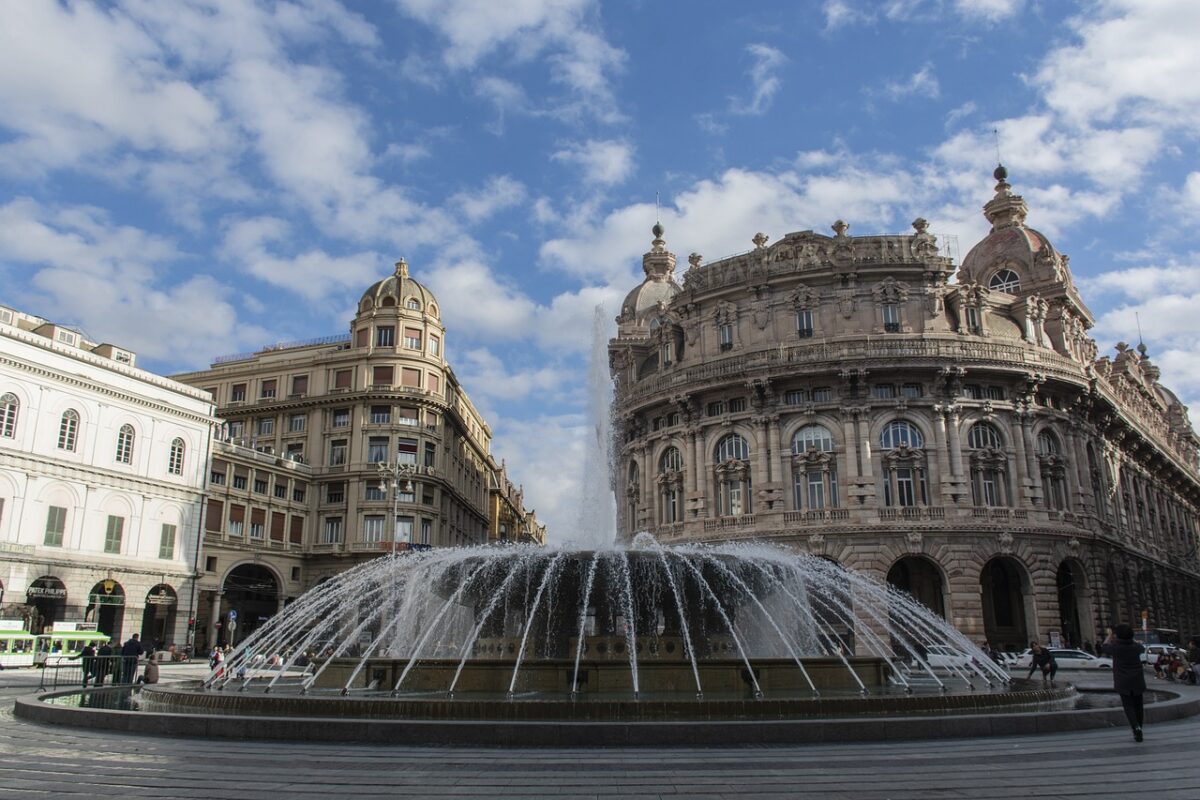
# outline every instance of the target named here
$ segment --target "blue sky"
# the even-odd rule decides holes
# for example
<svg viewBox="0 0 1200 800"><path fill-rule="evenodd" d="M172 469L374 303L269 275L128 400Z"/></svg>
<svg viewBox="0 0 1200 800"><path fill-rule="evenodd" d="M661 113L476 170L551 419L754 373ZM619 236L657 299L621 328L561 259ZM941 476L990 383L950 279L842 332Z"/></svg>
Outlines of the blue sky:
<svg viewBox="0 0 1200 800"><path fill-rule="evenodd" d="M495 445L541 517L565 539L582 470L585 358L594 304L616 304L638 280L659 193L669 249L713 258L747 249L757 230L772 237L847 220L853 233L901 232L919 215L966 251L987 229L979 210L991 195L995 128L1012 183L1032 207L1029 221L1065 252L1096 321L1101 354L1137 337L1134 312L1165 382L1193 405L1200 396L1200 176L1196 133L1200 128L1200 4L1192 0L1105 0L1077 3L1022 0L838 0L746 3L561 0L403 0L340 4L331 0L254 3L248 0L135 1L103 4L32 2L6 5L0 45L0 300L138 351L141 366L163 373L203 368L213 356L345 331L359 293L401 257L440 296L449 330L446 352L468 391L494 425Z"/></svg>

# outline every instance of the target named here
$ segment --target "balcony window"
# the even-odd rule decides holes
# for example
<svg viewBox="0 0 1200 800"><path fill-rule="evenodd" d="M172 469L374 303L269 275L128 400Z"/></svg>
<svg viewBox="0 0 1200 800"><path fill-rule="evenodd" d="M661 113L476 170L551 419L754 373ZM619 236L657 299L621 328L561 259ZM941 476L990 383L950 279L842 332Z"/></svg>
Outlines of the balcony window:
<svg viewBox="0 0 1200 800"><path fill-rule="evenodd" d="M408 426L419 426L420 422L419 415L419 410L415 408L402 408L398 409L397 420L397 424Z"/></svg>
<svg viewBox="0 0 1200 800"><path fill-rule="evenodd" d="M404 327L404 340L403 342L404 348L418 351L422 349L422 333L420 329Z"/></svg>
<svg viewBox="0 0 1200 800"><path fill-rule="evenodd" d="M262 436L273 435L275 420L274 418L261 418L257 420L257 435Z"/></svg>
<svg viewBox="0 0 1200 800"><path fill-rule="evenodd" d="M411 438L402 437L397 439L397 458L400 463L417 464L418 444L418 440Z"/></svg>
<svg viewBox="0 0 1200 800"><path fill-rule="evenodd" d="M333 440L330 442L329 461L329 465L334 466L345 465L347 460L347 440Z"/></svg>
<svg viewBox="0 0 1200 800"><path fill-rule="evenodd" d="M731 324L726 323L720 325L718 329L719 346L721 351L727 351L732 349L733 345L733 328Z"/></svg>
<svg viewBox="0 0 1200 800"><path fill-rule="evenodd" d="M298 376L293 376L291 394L293 396L302 396L308 393L308 375L300 375Z"/></svg>
<svg viewBox="0 0 1200 800"><path fill-rule="evenodd" d="M345 501L345 484L340 482L332 483L326 485L326 503L341 503Z"/></svg>
<svg viewBox="0 0 1200 800"><path fill-rule="evenodd" d="M437 335L430 334L429 339L429 354L435 356L440 356L440 339Z"/></svg>
<svg viewBox="0 0 1200 800"><path fill-rule="evenodd" d="M797 311L796 316L796 323L797 333L799 338L809 338L813 336L814 329L813 316L812 311L807 309Z"/></svg>
<svg viewBox="0 0 1200 800"><path fill-rule="evenodd" d="M350 425L350 410L346 408L334 409L331 413L331 426L335 428L342 427L346 427Z"/></svg>
<svg viewBox="0 0 1200 800"><path fill-rule="evenodd" d="M243 490L247 488L248 484L248 476L235 474L232 484L233 488Z"/></svg>
<svg viewBox="0 0 1200 800"><path fill-rule="evenodd" d="M246 393L247 385L244 383L232 385L231 392L230 401L235 403L244 402L246 398Z"/></svg>
<svg viewBox="0 0 1200 800"><path fill-rule="evenodd" d="M375 366L372 371L372 382L373 386L382 387L391 387L394 383L394 368L390 366Z"/></svg>
<svg viewBox="0 0 1200 800"><path fill-rule="evenodd" d="M370 419L371 424L389 424L391 421L391 406L371 406Z"/></svg>
<svg viewBox="0 0 1200 800"><path fill-rule="evenodd" d="M261 384L260 397L263 399L268 399L275 398L277 393L277 381L273 379L263 380Z"/></svg>
<svg viewBox="0 0 1200 800"><path fill-rule="evenodd" d="M380 463L389 461L389 437L370 437L368 441L368 446L367 461L370 463Z"/></svg>
<svg viewBox="0 0 1200 800"><path fill-rule="evenodd" d="M334 388L339 389L347 389L351 388L352 382L352 370L346 369L344 370L339 370L334 373Z"/></svg>
<svg viewBox="0 0 1200 800"><path fill-rule="evenodd" d="M321 542L327 544L341 543L342 539L342 517L326 517L324 523Z"/></svg>
<svg viewBox="0 0 1200 800"><path fill-rule="evenodd" d="M376 328L376 347L394 347L395 343L395 328L391 326L380 326Z"/></svg>
<svg viewBox="0 0 1200 800"><path fill-rule="evenodd" d="M306 429L306 424L307 414L294 414L289 416L288 430L292 433L304 432Z"/></svg>
<svg viewBox="0 0 1200 800"><path fill-rule="evenodd" d="M894 303L885 303L882 307L884 327L885 332L892 333L899 333L901 328L900 312L898 304Z"/></svg>

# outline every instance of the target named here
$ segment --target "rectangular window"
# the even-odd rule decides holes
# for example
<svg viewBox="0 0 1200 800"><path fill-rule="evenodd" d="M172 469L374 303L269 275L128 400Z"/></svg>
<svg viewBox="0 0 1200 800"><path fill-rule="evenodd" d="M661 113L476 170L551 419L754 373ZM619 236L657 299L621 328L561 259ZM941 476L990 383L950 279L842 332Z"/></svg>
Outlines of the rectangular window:
<svg viewBox="0 0 1200 800"><path fill-rule="evenodd" d="M235 440L239 439L243 436L244 426L244 422L240 420L235 420L228 423L228 434L231 439Z"/></svg>
<svg viewBox="0 0 1200 800"><path fill-rule="evenodd" d="M418 350L422 350L422 334L420 329L404 327L404 347L407 349Z"/></svg>
<svg viewBox="0 0 1200 800"><path fill-rule="evenodd" d="M224 505L221 500L209 499L207 505L207 509L205 515L205 531L217 533L222 529Z"/></svg>
<svg viewBox="0 0 1200 800"><path fill-rule="evenodd" d="M402 386L409 388L420 388L421 384L421 371L418 369L406 367L402 369Z"/></svg>
<svg viewBox="0 0 1200 800"><path fill-rule="evenodd" d="M322 536L322 543L340 543L342 540L342 517L327 517L324 521Z"/></svg>
<svg viewBox="0 0 1200 800"><path fill-rule="evenodd" d="M915 506L915 499L914 482L911 468L901 468L896 470L897 501L896 505L907 507Z"/></svg>
<svg viewBox="0 0 1200 800"><path fill-rule="evenodd" d="M432 485L428 484L422 484L422 497L421 502L425 505L431 506L435 505L435 493Z"/></svg>
<svg viewBox="0 0 1200 800"><path fill-rule="evenodd" d="M431 545L432 533L432 519L422 518L421 525L420 544L425 545Z"/></svg>
<svg viewBox="0 0 1200 800"><path fill-rule="evenodd" d="M376 347L393 347L395 344L395 328L392 326L378 326L376 329Z"/></svg>
<svg viewBox="0 0 1200 800"><path fill-rule="evenodd" d="M257 421L257 434L261 436L274 434L274 427L275 419L273 418L259 418Z"/></svg>
<svg viewBox="0 0 1200 800"><path fill-rule="evenodd" d="M269 379L261 381L261 392L260 397L264 399L274 398L276 396L277 388L277 381L274 379Z"/></svg>
<svg viewBox="0 0 1200 800"><path fill-rule="evenodd" d="M734 398L729 401L728 408L731 413L744 412L746 409L746 402L745 398Z"/></svg>
<svg viewBox="0 0 1200 800"><path fill-rule="evenodd" d="M345 408L335 409L331 412L331 426L335 428L342 427L346 427L350 425L350 410Z"/></svg>
<svg viewBox="0 0 1200 800"><path fill-rule="evenodd" d="M984 390L984 398L991 400L1005 400L1006 396L1005 389L999 386L987 386Z"/></svg>
<svg viewBox="0 0 1200 800"><path fill-rule="evenodd" d="M435 466L436 456L436 446L431 443L426 443L424 450L424 466L429 467Z"/></svg>
<svg viewBox="0 0 1200 800"><path fill-rule="evenodd" d="M733 348L733 327L729 324L724 324L719 326L718 332L719 336L720 350L725 352Z"/></svg>
<svg viewBox="0 0 1200 800"><path fill-rule="evenodd" d="M397 542L412 542L414 518L410 516L400 516L396 518L396 528L395 537Z"/></svg>
<svg viewBox="0 0 1200 800"><path fill-rule="evenodd" d="M254 492L260 494L266 494L268 487L268 480L264 478L256 476L254 482Z"/></svg>
<svg viewBox="0 0 1200 800"><path fill-rule="evenodd" d="M811 392L811 401L815 403L824 402L831 402L833 398L832 388L827 387L819 387L813 389Z"/></svg>
<svg viewBox="0 0 1200 800"><path fill-rule="evenodd" d="M270 540L282 543L284 538L284 528L286 520L286 514L275 511L271 512L270 530Z"/></svg>
<svg viewBox="0 0 1200 800"><path fill-rule="evenodd" d="M806 401L806 392L802 390L786 391L784 400L786 405L803 405Z"/></svg>
<svg viewBox="0 0 1200 800"><path fill-rule="evenodd" d="M368 446L367 461L370 463L376 463L387 462L389 459L389 437L370 437L368 441Z"/></svg>
<svg viewBox="0 0 1200 800"><path fill-rule="evenodd" d="M968 306L966 310L966 315L968 331L973 334L981 334L980 318L978 309L973 306Z"/></svg>
<svg viewBox="0 0 1200 800"><path fill-rule="evenodd" d="M309 379L307 375L292 376L292 382L291 395L294 397L306 395L308 391L308 383Z"/></svg>
<svg viewBox="0 0 1200 800"><path fill-rule="evenodd" d="M390 366L375 366L372 372L372 382L373 386L390 387L394 385L394 368Z"/></svg>
<svg viewBox="0 0 1200 800"><path fill-rule="evenodd" d="M303 533L304 517L300 516L292 516L290 522L289 541L294 544L302 544L303 540Z"/></svg>
<svg viewBox="0 0 1200 800"><path fill-rule="evenodd" d="M819 471L810 471L807 476L808 488L808 508L812 510L819 510L825 508L823 474Z"/></svg>
<svg viewBox="0 0 1200 800"><path fill-rule="evenodd" d="M244 402L246 398L246 391L247 385L244 383L232 385L230 400L232 402Z"/></svg>
<svg viewBox="0 0 1200 800"><path fill-rule="evenodd" d="M367 347L369 343L370 329L365 327L364 328L358 329L355 334L355 346L361 348Z"/></svg>
<svg viewBox="0 0 1200 800"><path fill-rule="evenodd" d="M906 398L913 399L922 397L923 393L922 384L907 383L902 385L902 395Z"/></svg>
<svg viewBox="0 0 1200 800"><path fill-rule="evenodd" d="M210 573L218 571L218 559L214 556L207 556L205 563L205 571Z"/></svg>
<svg viewBox="0 0 1200 800"><path fill-rule="evenodd" d="M231 504L230 508L229 535L240 537L244 535L245 517L246 506L237 504Z"/></svg>
<svg viewBox="0 0 1200 800"><path fill-rule="evenodd" d="M44 541L45 546L59 547L63 545L67 509L63 507L51 506L48 509Z"/></svg>
<svg viewBox="0 0 1200 800"><path fill-rule="evenodd" d="M122 544L124 521L123 517L108 515L107 521L104 552L109 553L120 553Z"/></svg>
<svg viewBox="0 0 1200 800"><path fill-rule="evenodd" d="M248 476L235 474L233 481L233 488L238 489L246 489L248 485Z"/></svg>
<svg viewBox="0 0 1200 800"><path fill-rule="evenodd" d="M250 531L249 535L251 539L255 539L260 540L264 538L265 532L266 513L264 509L252 509L251 514Z"/></svg>
<svg viewBox="0 0 1200 800"><path fill-rule="evenodd" d="M289 416L288 427L289 432L293 433L304 432L306 429L307 414L294 414Z"/></svg>
<svg viewBox="0 0 1200 800"><path fill-rule="evenodd" d="M796 321L797 333L800 338L809 338L813 336L814 328L812 311L805 309L796 312Z"/></svg>
<svg viewBox="0 0 1200 800"><path fill-rule="evenodd" d="M381 501L386 500L386 490L380 484L374 483L367 483L365 486L364 499L367 501Z"/></svg>
<svg viewBox="0 0 1200 800"><path fill-rule="evenodd" d="M226 481L226 474L222 471L215 471L215 470L210 473L210 483L214 485L225 485Z"/></svg>
<svg viewBox="0 0 1200 800"><path fill-rule="evenodd" d="M371 406L370 419L371 424L390 424L391 420L391 406Z"/></svg>
<svg viewBox="0 0 1200 800"><path fill-rule="evenodd" d="M974 384L968 384L963 386L963 396L972 399L982 399L982 387Z"/></svg>
<svg viewBox="0 0 1200 800"><path fill-rule="evenodd" d="M363 518L362 540L367 543L378 543L384 541L384 526L386 518L378 515L370 515Z"/></svg>
<svg viewBox="0 0 1200 800"><path fill-rule="evenodd" d="M397 458L400 463L417 464L418 442L416 439L402 437L397 440L397 447L398 449Z"/></svg>
<svg viewBox="0 0 1200 800"><path fill-rule="evenodd" d="M304 442L293 442L286 445L285 457L290 460L300 463L306 463L304 455Z"/></svg>
<svg viewBox="0 0 1200 800"><path fill-rule="evenodd" d="M351 388L352 380L352 370L347 369L336 371L334 377L334 387L338 389L347 389Z"/></svg>
<svg viewBox="0 0 1200 800"><path fill-rule="evenodd" d="M440 376L430 373L428 376L428 390L434 394L440 394Z"/></svg>
<svg viewBox="0 0 1200 800"><path fill-rule="evenodd" d="M345 484L341 482L327 484L326 491L326 502L331 503L340 503L344 502L345 492Z"/></svg>
<svg viewBox="0 0 1200 800"><path fill-rule="evenodd" d="M399 484L397 500L402 503L415 503L416 491L420 488L410 480Z"/></svg>
<svg viewBox="0 0 1200 800"><path fill-rule="evenodd" d="M292 496L293 501L297 503L301 503L305 502L306 494L306 485L298 484L293 487Z"/></svg>
<svg viewBox="0 0 1200 800"><path fill-rule="evenodd" d="M420 423L419 414L419 410L414 408L399 408L397 418L397 424L409 426L418 426Z"/></svg>
<svg viewBox="0 0 1200 800"><path fill-rule="evenodd" d="M885 332L894 333L900 332L900 317L899 306L894 303L885 303L882 308Z"/></svg>
<svg viewBox="0 0 1200 800"><path fill-rule="evenodd" d="M896 387L892 384L877 384L872 387L872 397L876 399L891 399L896 397Z"/></svg>
<svg viewBox="0 0 1200 800"><path fill-rule="evenodd" d="M329 461L329 465L334 466L345 465L347 460L347 444L346 440L332 440L330 444Z"/></svg>
<svg viewBox="0 0 1200 800"><path fill-rule="evenodd" d="M274 487L273 493L276 498L283 499L287 499L287 486L285 482L281 481L277 481Z"/></svg>
<svg viewBox="0 0 1200 800"><path fill-rule="evenodd" d="M429 352L431 355L438 356L440 355L440 339L437 335L430 334L429 339Z"/></svg>
<svg viewBox="0 0 1200 800"><path fill-rule="evenodd" d="M709 403L706 408L706 416L718 416L725 413L725 406L723 402L715 402Z"/></svg>
<svg viewBox="0 0 1200 800"><path fill-rule="evenodd" d="M171 524L163 524L161 527L159 558L167 560L173 559L175 555L176 526Z"/></svg>

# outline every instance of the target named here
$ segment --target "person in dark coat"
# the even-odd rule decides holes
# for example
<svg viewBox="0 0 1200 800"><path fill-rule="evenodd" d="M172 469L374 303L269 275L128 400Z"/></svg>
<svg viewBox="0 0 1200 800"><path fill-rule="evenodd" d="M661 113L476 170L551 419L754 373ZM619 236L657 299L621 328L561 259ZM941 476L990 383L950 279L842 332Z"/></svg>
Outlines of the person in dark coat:
<svg viewBox="0 0 1200 800"><path fill-rule="evenodd" d="M95 685L99 686L104 684L105 678L110 670L113 660L115 640L110 640L102 643L97 652L97 665ZM114 682L117 682L117 677L114 673Z"/></svg>
<svg viewBox="0 0 1200 800"><path fill-rule="evenodd" d="M97 669L96 658L97 651L92 641L88 641L80 652L82 677L82 685L85 689L88 684L89 678L96 677L96 667Z"/></svg>
<svg viewBox="0 0 1200 800"><path fill-rule="evenodd" d="M121 647L122 665L121 683L133 683L136 676L138 659L145 653L144 649L139 640L139 634L135 634Z"/></svg>
<svg viewBox="0 0 1200 800"><path fill-rule="evenodd" d="M1036 670L1040 669L1043 675L1043 679L1053 681L1057 671L1057 664L1049 649L1043 647L1035 641L1030 641L1031 656L1030 669L1026 679L1031 677Z"/></svg>
<svg viewBox="0 0 1200 800"><path fill-rule="evenodd" d="M1114 689L1120 696L1125 714L1132 729L1135 741L1139 742L1143 741L1143 737L1145 677L1140 656L1144 649L1143 645L1133 638L1133 630L1129 625L1120 624L1111 629L1103 650L1113 661L1112 669Z"/></svg>

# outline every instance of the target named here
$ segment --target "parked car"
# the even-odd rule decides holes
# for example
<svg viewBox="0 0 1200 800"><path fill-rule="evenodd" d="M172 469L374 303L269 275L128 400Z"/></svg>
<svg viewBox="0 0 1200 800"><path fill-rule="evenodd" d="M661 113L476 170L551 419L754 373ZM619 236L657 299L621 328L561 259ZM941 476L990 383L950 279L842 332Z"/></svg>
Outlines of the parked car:
<svg viewBox="0 0 1200 800"><path fill-rule="evenodd" d="M1169 644L1150 644L1145 646L1144 650L1140 657L1143 664L1154 664L1160 655L1165 655L1170 656L1178 652L1182 652L1175 645Z"/></svg>
<svg viewBox="0 0 1200 800"><path fill-rule="evenodd" d="M927 650L925 659L931 668L966 668L973 661L971 656L950 646L942 645L930 645Z"/></svg>
<svg viewBox="0 0 1200 800"><path fill-rule="evenodd" d="M1049 648L1059 669L1112 669L1112 660L1107 657L1098 657L1081 650L1061 648ZM1028 669L1032 661L1032 653L1028 648L1018 658L1012 667Z"/></svg>

